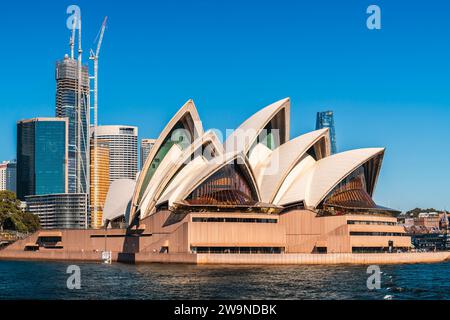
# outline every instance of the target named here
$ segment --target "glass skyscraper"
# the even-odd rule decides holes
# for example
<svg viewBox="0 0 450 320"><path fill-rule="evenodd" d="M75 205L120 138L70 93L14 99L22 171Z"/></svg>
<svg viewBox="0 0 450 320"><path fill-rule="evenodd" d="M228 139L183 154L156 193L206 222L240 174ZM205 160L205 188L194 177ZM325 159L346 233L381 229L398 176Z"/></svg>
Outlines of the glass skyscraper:
<svg viewBox="0 0 450 320"><path fill-rule="evenodd" d="M331 149L331 153L333 154L337 153L336 138L335 128L334 117L333 111L325 111L323 112L318 112L317 115L316 126L316 130L322 129L325 128L329 128L330 137Z"/></svg>
<svg viewBox="0 0 450 320"><path fill-rule="evenodd" d="M141 140L140 157L140 167L142 171L142 169L149 154L156 141L156 139L143 139Z"/></svg>
<svg viewBox="0 0 450 320"><path fill-rule="evenodd" d="M57 83L56 98L56 117L61 118L68 118L69 123L68 136L68 193L89 193L87 185L89 174L89 163L88 159L89 153L89 112L87 111L89 107L89 75L87 66L82 67L80 106L81 107L77 108L78 98L78 61L70 58L67 56L61 61L57 62L56 67L56 79Z"/></svg>
<svg viewBox="0 0 450 320"><path fill-rule="evenodd" d="M16 171L17 166L15 161L6 161L2 163L0 163L0 191L7 190L16 193Z"/></svg>
<svg viewBox="0 0 450 320"><path fill-rule="evenodd" d="M55 118L36 118L32 119L19 121L17 125L17 195L19 199L24 200L27 195L39 195L61 193L66 193L68 188L67 181L67 155L68 123L67 119Z"/></svg>

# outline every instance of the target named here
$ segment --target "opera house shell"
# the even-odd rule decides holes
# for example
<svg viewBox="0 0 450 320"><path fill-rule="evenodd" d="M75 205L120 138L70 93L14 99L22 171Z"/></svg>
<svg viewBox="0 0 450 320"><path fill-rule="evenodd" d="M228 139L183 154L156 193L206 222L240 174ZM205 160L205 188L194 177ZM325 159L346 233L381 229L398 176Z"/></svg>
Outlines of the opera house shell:
<svg viewBox="0 0 450 320"><path fill-rule="evenodd" d="M133 247L135 252L163 253L206 254L234 253L239 254L262 253L274 254L295 253L340 253L381 252L391 250L409 250L411 243L402 226L398 225L394 210L377 205L372 198L380 171L385 148L373 148L353 150L331 155L328 129L315 131L290 139L290 99L283 99L262 109L248 119L222 142L213 130L205 131L193 101L189 100L174 116L161 133L150 153L136 182L120 181L112 185L105 208L104 223L111 226L125 225L129 233L135 233L143 236L138 245Z"/></svg>

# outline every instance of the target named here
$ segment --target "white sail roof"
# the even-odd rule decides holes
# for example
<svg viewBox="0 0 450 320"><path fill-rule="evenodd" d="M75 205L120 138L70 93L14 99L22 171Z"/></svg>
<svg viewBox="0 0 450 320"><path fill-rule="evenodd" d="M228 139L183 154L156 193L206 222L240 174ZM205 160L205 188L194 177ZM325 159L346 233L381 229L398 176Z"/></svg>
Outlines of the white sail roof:
<svg viewBox="0 0 450 320"><path fill-rule="evenodd" d="M106 199L103 212L102 221L104 225L106 220L111 221L123 215L128 216L131 204L131 200L136 184L135 180L127 179L120 179L113 182L110 186Z"/></svg>
<svg viewBox="0 0 450 320"><path fill-rule="evenodd" d="M188 100L179 110L169 122L161 133L159 137L156 141L150 152L137 181L136 188L133 196L131 214L130 219L132 219L142 200L142 198L153 177L149 177L148 173L155 157L163 146L164 142L168 139L170 134L174 131L177 125L181 123L187 126L192 133L191 142L203 135L203 129L201 121L194 103L192 100Z"/></svg>
<svg viewBox="0 0 450 320"><path fill-rule="evenodd" d="M328 136L328 129L322 129L305 134L298 137L287 142L276 149L263 161L258 164L254 169L254 171L258 184L263 202L269 203L273 201L280 187L289 173L300 160L307 151L317 142L323 138L329 141ZM330 153L329 143L326 143L327 147L327 157Z"/></svg>
<svg viewBox="0 0 450 320"><path fill-rule="evenodd" d="M290 124L290 119L289 115L290 109L290 98L285 98L268 106L256 113L248 119L228 137L224 145L225 152L242 153L246 154L250 149L260 133L266 126L268 124L278 116L275 129L280 129L280 135L281 144L289 140Z"/></svg>
<svg viewBox="0 0 450 320"><path fill-rule="evenodd" d="M181 195L188 189L193 181L203 172L208 168L208 163L206 159L202 156L196 158L183 168L180 172L174 179L163 193L161 197L157 200L157 206L167 201L170 207L173 203L181 199L182 197Z"/></svg>
<svg viewBox="0 0 450 320"><path fill-rule="evenodd" d="M167 203L170 209L185 210L190 200L186 200L194 191L226 195L230 205L245 203L228 195L245 195L250 187L252 201L280 206L303 202L306 208L315 209L340 182L362 165L373 159L365 168L368 195L372 196L384 152L383 148L373 148L356 150L330 155L330 139L328 129L316 130L289 141L290 115L290 99L286 98L269 105L249 118L229 136L223 145L213 131L204 132L194 103L190 100L179 110L162 132L151 151L138 178L133 197L129 222L139 213L141 219L154 213ZM128 185L112 185L108 200L114 199L117 205L109 203L105 208L105 218L111 218L129 211L131 196L124 190ZM187 129L190 135L189 139L180 139L172 137L179 129ZM210 147L214 151L210 153L202 152ZM216 172L218 178L209 180ZM236 167L226 166L232 163Z"/></svg>
<svg viewBox="0 0 450 320"><path fill-rule="evenodd" d="M149 184L140 204L137 209L141 212L141 218L144 218L147 214L147 212L152 204L154 197L154 195L159 186L161 185L162 181L168 173L169 170L177 163L183 152L179 146L175 144L171 147L169 151L160 164L158 168L153 175L151 183Z"/></svg>
<svg viewBox="0 0 450 320"><path fill-rule="evenodd" d="M161 195L162 191L168 187L167 185L173 183L174 176L177 175L182 166L186 165L191 161L193 157L203 156L207 157L212 156L216 157L222 155L222 145L214 131L207 131L206 133L197 139L187 148L183 152L178 145L174 145L164 159L156 171L152 179L152 183L148 185L148 190L145 195L139 209L141 213L141 218L151 215L154 211L156 203ZM213 151L214 155L209 154Z"/></svg>
<svg viewBox="0 0 450 320"><path fill-rule="evenodd" d="M318 161L296 179L275 204L284 205L300 201L305 201L305 206L313 208L317 207L324 198L332 191L335 186L363 164L376 156L384 153L385 148L369 148L365 149L358 149L336 154L322 159Z"/></svg>

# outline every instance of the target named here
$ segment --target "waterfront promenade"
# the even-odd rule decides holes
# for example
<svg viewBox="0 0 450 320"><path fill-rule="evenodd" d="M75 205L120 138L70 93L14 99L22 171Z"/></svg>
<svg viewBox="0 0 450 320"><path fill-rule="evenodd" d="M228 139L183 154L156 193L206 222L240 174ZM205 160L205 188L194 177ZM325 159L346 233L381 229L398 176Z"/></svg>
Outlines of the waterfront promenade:
<svg viewBox="0 0 450 320"><path fill-rule="evenodd" d="M102 251L111 251L113 262L120 262L133 264L146 263L162 263L212 265L326 265L349 264L357 265L382 264L439 263L450 259L450 252L431 252L417 253L413 252L401 253L339 253L317 254L304 253L250 254L214 254L179 252L162 253L152 249L151 241L152 237L136 237L134 233L128 234L126 230L120 229L112 229L107 231L107 239L104 230L77 230L41 231L19 240L8 246L0 251L0 260L60 261L102 262ZM42 236L46 237L55 236L58 242L43 244L38 238Z"/></svg>
<svg viewBox="0 0 450 320"><path fill-rule="evenodd" d="M326 265L349 264L358 265L381 264L400 264L423 263L437 263L450 260L450 252L407 253L353 254L348 253L336 254L188 254L128 253L112 252L112 262L135 263L171 263L198 264L249 265ZM101 262L101 252L45 250L34 252L19 250L0 250L0 260L21 260L44 261L70 261Z"/></svg>

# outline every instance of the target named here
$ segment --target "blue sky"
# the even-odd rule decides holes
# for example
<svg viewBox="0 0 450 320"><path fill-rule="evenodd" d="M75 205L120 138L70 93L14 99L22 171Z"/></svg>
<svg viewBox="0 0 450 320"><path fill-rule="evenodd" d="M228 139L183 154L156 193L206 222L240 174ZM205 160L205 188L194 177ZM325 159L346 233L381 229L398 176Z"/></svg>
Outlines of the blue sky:
<svg viewBox="0 0 450 320"><path fill-rule="evenodd" d="M109 16L100 63L100 124L133 124L139 127L141 137L157 137L161 129L181 105L189 98L194 98L205 127L223 130L236 127L259 108L285 97L291 97L291 135L295 136L314 129L316 111L328 109L335 110L338 149L342 151L354 148L386 146L387 151L375 198L381 204L404 210L418 206L450 209L450 35L450 2L445 0L416 1L394 0L239 1L235 0L145 1L9 1L0 7L1 51L0 107L1 113L0 160L15 158L15 122L23 118L54 115L55 96L54 63L68 52L69 31L66 27L66 8L73 3L82 8L85 60L105 14ZM372 4L380 5L382 12L382 29L374 31L366 29L366 8Z"/></svg>

